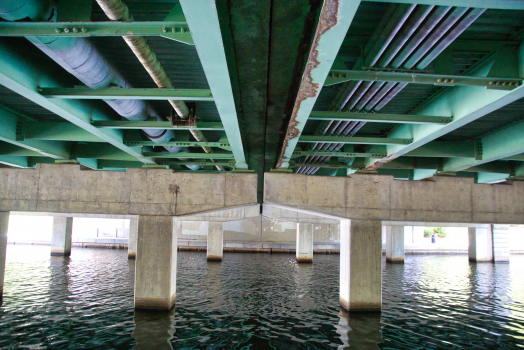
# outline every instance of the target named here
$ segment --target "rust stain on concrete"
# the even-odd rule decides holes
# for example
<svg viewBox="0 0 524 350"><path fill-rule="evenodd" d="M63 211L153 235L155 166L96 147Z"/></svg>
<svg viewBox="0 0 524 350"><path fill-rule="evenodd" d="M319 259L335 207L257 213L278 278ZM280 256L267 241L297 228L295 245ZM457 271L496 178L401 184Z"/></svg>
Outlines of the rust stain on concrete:
<svg viewBox="0 0 524 350"><path fill-rule="evenodd" d="M298 122L296 119L302 103L308 98L316 97L319 92L319 83L314 83L311 74L312 70L318 67L320 63L318 60L319 53L318 48L321 37L330 29L337 24L338 18L339 0L326 0L323 6L320 16L318 25L313 43L302 79L301 84L293 110L286 134L283 145L281 154L276 168L281 168L285 156L285 152L288 146L289 140L299 137L301 131L297 128Z"/></svg>

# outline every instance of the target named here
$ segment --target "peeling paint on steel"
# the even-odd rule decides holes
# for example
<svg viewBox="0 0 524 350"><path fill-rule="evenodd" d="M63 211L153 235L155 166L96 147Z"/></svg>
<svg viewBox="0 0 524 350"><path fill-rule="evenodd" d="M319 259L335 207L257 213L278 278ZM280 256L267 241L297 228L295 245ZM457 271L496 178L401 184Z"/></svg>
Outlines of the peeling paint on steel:
<svg viewBox="0 0 524 350"><path fill-rule="evenodd" d="M311 73L313 69L317 68L320 64L318 57L319 53L318 48L321 37L328 31L337 24L338 20L339 0L325 0L320 16L318 25L313 43L303 76L301 84L293 110L288 128L286 134L279 161L276 168L282 167L289 140L296 138L300 136L300 131L297 127L299 123L296 119L302 102L309 98L315 98L319 92L319 83L314 83Z"/></svg>

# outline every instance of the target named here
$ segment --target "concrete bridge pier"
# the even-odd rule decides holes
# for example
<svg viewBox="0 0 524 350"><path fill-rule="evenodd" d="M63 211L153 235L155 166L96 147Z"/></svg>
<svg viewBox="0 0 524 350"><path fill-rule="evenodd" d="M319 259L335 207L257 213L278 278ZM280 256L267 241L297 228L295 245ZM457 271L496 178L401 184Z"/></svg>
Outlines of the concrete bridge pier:
<svg viewBox="0 0 524 350"><path fill-rule="evenodd" d="M491 229L493 238L493 261L496 263L509 263L509 256L510 258L509 249L509 244L508 240L509 230L510 225L500 224L491 225Z"/></svg>
<svg viewBox="0 0 524 350"><path fill-rule="evenodd" d="M223 222L209 221L208 224L207 247L207 261L222 261L223 257Z"/></svg>
<svg viewBox="0 0 524 350"><path fill-rule="evenodd" d="M71 241L73 222L73 217L69 217L55 216L53 219L52 231L51 246L51 256L70 256L71 252Z"/></svg>
<svg viewBox="0 0 524 350"><path fill-rule="evenodd" d="M138 221L138 230L140 233L137 240L137 245L135 275L135 296L134 303L136 309L152 309L167 310L171 309L175 302L176 292L177 243L179 224L172 216L152 216L140 215Z"/></svg>
<svg viewBox="0 0 524 350"><path fill-rule="evenodd" d="M309 223L302 223L298 222L297 225L296 248L296 261L300 263L313 263L313 250L314 234L315 224Z"/></svg>
<svg viewBox="0 0 524 350"><path fill-rule="evenodd" d="M138 228L138 219L133 217L130 221L129 235L128 242L128 259L135 259L136 257L137 246Z"/></svg>
<svg viewBox="0 0 524 350"><path fill-rule="evenodd" d="M386 226L386 261L390 263L404 263L405 258L404 237L404 226Z"/></svg>
<svg viewBox="0 0 524 350"><path fill-rule="evenodd" d="M469 241L468 250L469 262L493 262L493 248L492 231L490 226L486 225L486 227L468 227L468 235Z"/></svg>
<svg viewBox="0 0 524 350"><path fill-rule="evenodd" d="M381 311L382 301L382 282L381 259L382 250L381 237L382 222L379 220L341 220L340 227L340 304L347 310L351 312L376 311Z"/></svg>
<svg viewBox="0 0 524 350"><path fill-rule="evenodd" d="M9 212L0 212L0 306L3 295L4 279L5 272L6 256L7 239L7 235L9 216Z"/></svg>

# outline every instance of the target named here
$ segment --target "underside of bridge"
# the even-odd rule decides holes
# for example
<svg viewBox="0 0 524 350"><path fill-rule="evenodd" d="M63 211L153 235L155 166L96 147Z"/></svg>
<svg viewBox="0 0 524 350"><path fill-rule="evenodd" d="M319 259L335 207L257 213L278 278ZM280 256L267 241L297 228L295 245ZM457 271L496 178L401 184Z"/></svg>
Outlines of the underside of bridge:
<svg viewBox="0 0 524 350"><path fill-rule="evenodd" d="M124 171L129 168L161 167L180 172L254 172L258 174L258 202L262 201L264 172L277 171L314 175L347 176L356 172L390 175L402 180L422 180L437 176L472 177L478 184L524 179L524 88L521 81L524 76L524 1L493 0L420 0L338 1L156 0L152 1L128 0L26 1L0 0L0 163L8 167L33 168L39 163L77 163L94 170Z"/></svg>

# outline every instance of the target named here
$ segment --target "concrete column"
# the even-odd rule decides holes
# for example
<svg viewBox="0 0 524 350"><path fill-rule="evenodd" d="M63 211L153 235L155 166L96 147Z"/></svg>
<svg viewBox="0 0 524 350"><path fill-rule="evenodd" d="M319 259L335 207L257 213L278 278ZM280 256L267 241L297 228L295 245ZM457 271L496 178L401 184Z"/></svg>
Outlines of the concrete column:
<svg viewBox="0 0 524 350"><path fill-rule="evenodd" d="M314 232L315 224L307 223L298 223L297 226L296 249L296 261L300 263L311 263L313 260L313 246Z"/></svg>
<svg viewBox="0 0 524 350"><path fill-rule="evenodd" d="M492 224L493 249L493 259L495 263L508 263L510 254L509 253L509 245L508 241L509 229L510 225Z"/></svg>
<svg viewBox="0 0 524 350"><path fill-rule="evenodd" d="M207 249L207 261L222 261L223 257L223 222L217 222L209 221L208 224Z"/></svg>
<svg viewBox="0 0 524 350"><path fill-rule="evenodd" d="M138 226L138 219L130 219L129 235L128 242L128 259L135 259L136 255L137 248Z"/></svg>
<svg viewBox="0 0 524 350"><path fill-rule="evenodd" d="M0 212L0 302L2 299L3 295L4 279L5 271L6 257L7 235L9 216L9 212Z"/></svg>
<svg viewBox="0 0 524 350"><path fill-rule="evenodd" d="M137 246L135 274L135 292L134 301L136 309L152 309L169 310L175 304L176 290L177 242L179 223L170 216L150 216L140 215L138 220L138 230L140 233L137 240Z"/></svg>
<svg viewBox="0 0 524 350"><path fill-rule="evenodd" d="M468 248L469 262L493 262L493 257L492 236L491 227L469 227L468 230L469 244Z"/></svg>
<svg viewBox="0 0 524 350"><path fill-rule="evenodd" d="M386 226L386 261L392 263L404 263L405 258L404 239L404 226Z"/></svg>
<svg viewBox="0 0 524 350"><path fill-rule="evenodd" d="M53 224L51 244L51 256L70 256L71 252L71 239L73 223L73 217L53 217Z"/></svg>
<svg viewBox="0 0 524 350"><path fill-rule="evenodd" d="M351 312L356 311L381 311L382 301L381 286L382 281L381 260L381 233L382 223L378 220L341 220L340 230L340 304L346 309Z"/></svg>

